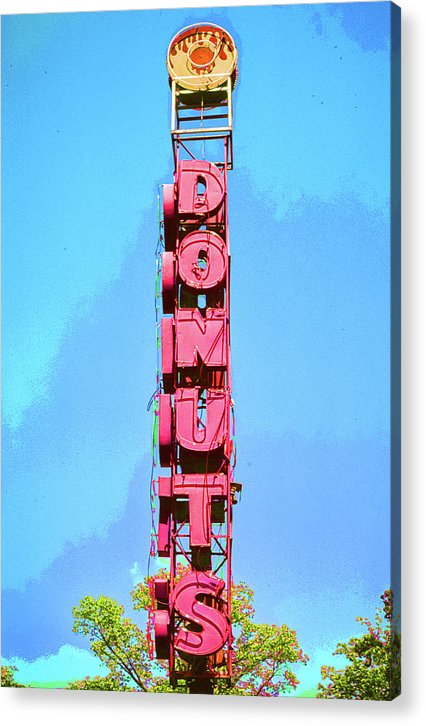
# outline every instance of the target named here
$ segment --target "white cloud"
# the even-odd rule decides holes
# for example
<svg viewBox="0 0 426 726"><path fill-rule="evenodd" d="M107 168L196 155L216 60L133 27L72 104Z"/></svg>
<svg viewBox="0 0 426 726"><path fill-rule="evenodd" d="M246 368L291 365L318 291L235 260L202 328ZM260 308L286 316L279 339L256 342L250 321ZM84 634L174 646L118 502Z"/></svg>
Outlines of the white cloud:
<svg viewBox="0 0 426 726"><path fill-rule="evenodd" d="M43 656L33 661L29 661L19 658L6 659L4 664L17 666L16 680L21 683L28 684L34 682L71 681L81 679L87 676L104 675L108 672L106 667L101 664L98 658L89 651L75 647L69 644L64 644L57 653Z"/></svg>
<svg viewBox="0 0 426 726"><path fill-rule="evenodd" d="M143 576L140 569L138 562L135 562L130 570L130 574L132 579L133 587L134 587L140 583L143 582Z"/></svg>

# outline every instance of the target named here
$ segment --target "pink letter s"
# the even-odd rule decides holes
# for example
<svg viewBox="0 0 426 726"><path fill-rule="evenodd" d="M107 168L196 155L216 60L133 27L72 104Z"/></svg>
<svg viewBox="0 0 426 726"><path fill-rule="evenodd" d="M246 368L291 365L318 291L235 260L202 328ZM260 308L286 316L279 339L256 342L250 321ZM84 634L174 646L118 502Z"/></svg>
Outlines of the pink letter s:
<svg viewBox="0 0 426 726"><path fill-rule="evenodd" d="M201 632L194 632L180 626L175 639L175 648L187 654L203 656L212 654L220 650L227 641L230 630L230 624L227 615L221 611L197 600L198 595L209 595L219 599L225 585L224 581L210 573L194 571L183 576L174 589L172 603L175 610L186 619L201 627Z"/></svg>

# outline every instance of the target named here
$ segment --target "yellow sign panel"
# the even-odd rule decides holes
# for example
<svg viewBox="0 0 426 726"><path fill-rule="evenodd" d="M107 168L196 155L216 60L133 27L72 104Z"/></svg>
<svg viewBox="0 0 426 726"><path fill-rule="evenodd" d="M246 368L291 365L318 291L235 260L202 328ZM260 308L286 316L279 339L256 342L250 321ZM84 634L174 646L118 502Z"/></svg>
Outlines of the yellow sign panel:
<svg viewBox="0 0 426 726"><path fill-rule="evenodd" d="M201 91L216 88L224 83L230 75L235 77L237 62L237 52L235 44L229 33L217 25L204 23L186 27L177 34L171 42L167 54L167 66L170 78L183 88L195 91Z"/></svg>

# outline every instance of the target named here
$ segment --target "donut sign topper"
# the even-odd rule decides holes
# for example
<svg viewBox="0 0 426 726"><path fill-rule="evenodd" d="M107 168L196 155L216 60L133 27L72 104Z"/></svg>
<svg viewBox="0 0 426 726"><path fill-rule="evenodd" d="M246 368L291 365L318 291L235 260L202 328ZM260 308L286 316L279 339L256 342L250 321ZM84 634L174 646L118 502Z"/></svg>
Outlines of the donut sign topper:
<svg viewBox="0 0 426 726"><path fill-rule="evenodd" d="M202 23L189 26L183 29L174 37L169 46L167 54L167 67L170 78L183 88L194 91L202 91L216 88L224 83L228 77L236 74L237 60L237 51L234 41L228 32L219 26L209 23Z"/></svg>

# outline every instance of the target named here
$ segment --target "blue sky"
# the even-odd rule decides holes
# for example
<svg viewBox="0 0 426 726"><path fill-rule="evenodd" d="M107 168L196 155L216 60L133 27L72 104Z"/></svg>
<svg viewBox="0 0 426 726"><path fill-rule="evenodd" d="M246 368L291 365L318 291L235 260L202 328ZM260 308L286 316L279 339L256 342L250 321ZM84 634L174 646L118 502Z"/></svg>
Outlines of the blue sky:
<svg viewBox="0 0 426 726"><path fill-rule="evenodd" d="M157 239L157 187L171 180L172 162L169 128L170 95L164 57L170 39L181 27L206 18L229 29L239 48L239 78L235 93L235 167L229 177L232 266L232 360L238 448L237 479L244 483L242 499L235 512L233 575L254 587L258 620L287 623L297 630L301 646L311 657L300 689L317 684L320 668L338 641L357 632L356 614L372 615L390 578L389 517L389 339L390 249L389 2L232 8L33 15L3 17L3 656L28 669L28 680L64 680L90 672L86 643L72 632L71 608L86 594L110 594L127 605L134 578L145 576L149 546L150 417L145 408L155 385L154 253Z"/></svg>

